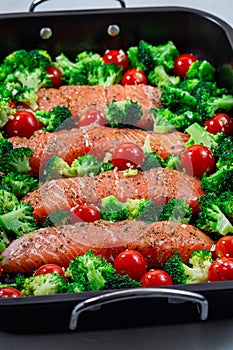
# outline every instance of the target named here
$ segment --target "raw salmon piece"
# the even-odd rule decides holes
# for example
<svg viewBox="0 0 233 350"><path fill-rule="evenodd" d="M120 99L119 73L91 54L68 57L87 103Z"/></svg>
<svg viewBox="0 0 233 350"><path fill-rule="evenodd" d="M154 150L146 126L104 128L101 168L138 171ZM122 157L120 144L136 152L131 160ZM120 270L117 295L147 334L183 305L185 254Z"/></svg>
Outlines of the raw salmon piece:
<svg viewBox="0 0 233 350"><path fill-rule="evenodd" d="M29 147L34 151L33 160L31 165L33 173L36 177L39 173L39 168L41 163L43 164L47 159L56 154L63 158L70 164L79 156L89 153L91 149L97 151L99 150L111 153L116 146L124 142L132 142L137 144L143 148L146 138L149 138L152 150L156 150L158 155L165 159L171 154L181 155L184 150L184 145L189 136L179 132L176 132L161 134L146 130L125 128L122 129L112 128L102 126L98 128L94 127L82 128L77 128L69 130L63 130L56 132L50 133L40 130L35 132L33 136L27 141L22 138L22 143L25 147ZM13 137L9 139L13 144L14 147L20 147L20 142L18 137Z"/></svg>
<svg viewBox="0 0 233 350"><path fill-rule="evenodd" d="M115 84L110 86L109 86L105 88L106 90L106 97L108 102L115 101L119 102L127 99L126 94L126 90L124 86L119 84Z"/></svg>
<svg viewBox="0 0 233 350"><path fill-rule="evenodd" d="M78 178L71 178L52 180L45 183L38 189L24 197L23 201L31 204L34 208L34 216L40 219L57 210L71 208L78 204L87 203L92 203L100 207L102 198L112 195L116 196L119 200L124 202L129 198L137 199L144 198L148 199L151 198L155 201L160 201L173 198L178 198L186 200L193 209L197 208L197 198L205 194L201 188L199 180L188 175L168 168L156 168L148 171L138 173L138 175L130 177L125 177L124 172L115 170L104 172L94 177L85 176Z"/></svg>
<svg viewBox="0 0 233 350"><path fill-rule="evenodd" d="M53 263L68 267L69 261L91 249L97 254L100 254L109 261L112 262L118 253L126 249L136 249L143 255L147 262L148 268L158 267L162 267L167 260L173 255L178 252L185 263L194 251L201 249L211 250L214 242L208 236L198 229L190 225L186 225L170 221L164 221L148 224L138 221L123 221L118 223L104 222L87 223L83 222L56 228L52 227L41 229L25 235L14 241L9 245L3 253L3 268L6 273L32 273L37 268L46 263Z"/></svg>
<svg viewBox="0 0 233 350"><path fill-rule="evenodd" d="M59 105L62 106L69 107L69 103L68 96L65 95L60 92L59 89L51 88L42 88L37 91L38 100L37 98L38 109L41 110L49 111L53 109L54 107Z"/></svg>

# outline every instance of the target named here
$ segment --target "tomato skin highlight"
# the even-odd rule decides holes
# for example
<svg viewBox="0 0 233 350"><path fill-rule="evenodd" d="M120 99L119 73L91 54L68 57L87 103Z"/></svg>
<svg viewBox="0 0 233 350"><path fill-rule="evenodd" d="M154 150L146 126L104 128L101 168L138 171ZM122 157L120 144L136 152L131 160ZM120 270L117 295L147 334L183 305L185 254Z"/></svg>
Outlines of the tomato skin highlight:
<svg viewBox="0 0 233 350"><path fill-rule="evenodd" d="M123 75L121 80L121 84L124 86L125 85L134 85L147 84L147 78L144 72L141 71L135 68L134 68L127 70Z"/></svg>
<svg viewBox="0 0 233 350"><path fill-rule="evenodd" d="M222 281L233 280L233 258L223 257L221 258L217 258L211 265L208 272L208 281L213 282L218 281Z"/></svg>
<svg viewBox="0 0 233 350"><path fill-rule="evenodd" d="M117 273L121 275L128 275L133 279L139 281L146 271L147 265L145 260L141 253L138 252L134 250L125 250L117 255L114 261L113 265Z"/></svg>
<svg viewBox="0 0 233 350"><path fill-rule="evenodd" d="M112 162L113 166L118 168L118 170L125 170L130 167L131 168L141 168L145 159L145 155L144 152L141 147L131 142L125 142L121 144L117 146L116 146L112 153Z"/></svg>
<svg viewBox="0 0 233 350"><path fill-rule="evenodd" d="M224 236L226 237L221 237L217 242L215 246L215 253L216 257L221 258L225 256L228 257L233 258L233 236Z"/></svg>
<svg viewBox="0 0 233 350"><path fill-rule="evenodd" d="M196 177L201 178L205 172L207 175L211 174L215 166L215 158L212 153L206 146L200 145L193 145L188 147L187 147L185 151L183 153L181 159L182 166L185 171L190 175Z"/></svg>
<svg viewBox="0 0 233 350"><path fill-rule="evenodd" d="M33 113L27 110L19 110L13 117L13 119L8 120L7 124L5 126L8 137L11 137L16 136L29 138L33 135L35 131L40 129L41 127L40 123L38 121Z"/></svg>
<svg viewBox="0 0 233 350"><path fill-rule="evenodd" d="M57 88L61 86L63 82L62 79L62 73L60 69L54 66L50 66L46 67L46 72L49 76L52 82L52 86L53 88Z"/></svg>
<svg viewBox="0 0 233 350"><path fill-rule="evenodd" d="M216 134L220 132L224 132L227 136L232 136L233 134L233 120L228 114L224 113L217 113L216 115L209 119L207 119L204 125L204 128L209 132L213 134Z"/></svg>
<svg viewBox="0 0 233 350"><path fill-rule="evenodd" d="M121 50L106 50L103 57L104 61L106 64L110 63L114 63L118 66L122 66L124 71L128 68L129 62L128 58L124 51L120 49Z"/></svg>
<svg viewBox="0 0 233 350"><path fill-rule="evenodd" d="M82 127L87 126L93 124L103 126L108 124L108 122L101 111L96 108L93 108L86 110L79 118L76 124L77 124L78 127Z"/></svg>
<svg viewBox="0 0 233 350"><path fill-rule="evenodd" d="M21 292L17 289L13 287L4 287L0 288L0 298L14 298L23 296Z"/></svg>
<svg viewBox="0 0 233 350"><path fill-rule="evenodd" d="M172 279L169 274L162 270L156 269L151 269L143 275L141 279L141 287L147 288L149 287L164 286L173 285L173 283Z"/></svg>
<svg viewBox="0 0 233 350"><path fill-rule="evenodd" d="M52 264L45 264L41 266L35 271L34 276L39 276L37 275L53 273L60 274L65 280L65 271L61 266L54 264L50 263Z"/></svg>
<svg viewBox="0 0 233 350"><path fill-rule="evenodd" d="M182 79L184 79L192 63L196 61L198 59L194 55L186 53L184 53L175 58L174 63L173 73L177 76L178 76Z"/></svg>
<svg viewBox="0 0 233 350"><path fill-rule="evenodd" d="M81 221L88 222L94 222L98 220L100 220L101 216L100 215L100 210L95 205L89 204L80 204L71 209L72 223L79 222L83 222Z"/></svg>

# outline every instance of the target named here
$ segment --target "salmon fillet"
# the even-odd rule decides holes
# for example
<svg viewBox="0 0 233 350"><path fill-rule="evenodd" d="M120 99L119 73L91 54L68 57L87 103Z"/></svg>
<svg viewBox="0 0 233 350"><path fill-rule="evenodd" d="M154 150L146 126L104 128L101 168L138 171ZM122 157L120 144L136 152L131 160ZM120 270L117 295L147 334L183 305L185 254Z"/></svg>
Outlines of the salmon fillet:
<svg viewBox="0 0 233 350"><path fill-rule="evenodd" d="M126 128L122 129L112 128L102 126L98 128L94 127L84 128L76 128L68 130L63 130L51 133L40 130L35 132L33 136L27 140L26 138L13 137L9 139L13 144L14 147L20 147L22 146L31 148L34 152L30 162L33 175L38 176L41 163L45 163L51 156L58 155L71 164L73 160L82 155L89 153L90 150L99 150L111 153L116 146L124 142L132 142L142 147L145 143L146 137L149 137L150 143L152 150L157 150L157 154L165 159L172 154L181 155L184 150L184 145L189 136L179 132L174 132L162 134L156 133L152 131L147 131L139 129L134 129Z"/></svg>
<svg viewBox="0 0 233 350"><path fill-rule="evenodd" d="M196 199L205 194L201 188L199 180L188 175L168 168L156 168L148 171L140 172L135 176L129 177L125 177L123 171L106 171L94 177L87 176L76 178L71 178L52 180L43 184L40 188L30 193L22 199L24 202L29 203L34 207L34 216L41 220L49 214L59 209L66 209L71 208L78 204L88 203L92 203L98 206L101 204L101 199L110 195L116 196L119 200L125 202L128 198L137 199L144 198L148 199L152 198L155 201L159 201L174 198L178 198L186 200L189 204L195 210L198 205Z"/></svg>
<svg viewBox="0 0 233 350"><path fill-rule="evenodd" d="M37 268L46 263L53 263L68 267L69 261L91 249L97 254L100 254L112 263L118 253L126 249L137 249L145 258L149 268L156 267L162 267L167 260L178 251L181 257L186 263L193 251L201 249L210 250L214 242L200 230L190 225L186 225L170 221L164 221L148 224L138 221L122 221L124 222L113 223L109 222L81 223L59 227L50 227L38 230L18 238L9 245L4 252L3 268L6 273L32 273Z"/></svg>
<svg viewBox="0 0 233 350"><path fill-rule="evenodd" d="M143 113L141 120L138 122L137 126L143 129L152 129L153 125L153 121L149 110L153 108L157 109L162 107L160 100L161 100L161 89L147 85L123 86L119 84L116 84L111 86L105 87L99 85L89 86L80 86L78 85L62 86L58 89L50 88L42 88L37 92L38 98L37 102L38 106L38 109L49 111L54 107L58 105L63 105L67 107L75 118L79 115L81 115L83 110L87 110L88 107L97 107L103 111L104 111L107 102L110 102L114 100L121 101L126 99L135 101L142 105Z"/></svg>

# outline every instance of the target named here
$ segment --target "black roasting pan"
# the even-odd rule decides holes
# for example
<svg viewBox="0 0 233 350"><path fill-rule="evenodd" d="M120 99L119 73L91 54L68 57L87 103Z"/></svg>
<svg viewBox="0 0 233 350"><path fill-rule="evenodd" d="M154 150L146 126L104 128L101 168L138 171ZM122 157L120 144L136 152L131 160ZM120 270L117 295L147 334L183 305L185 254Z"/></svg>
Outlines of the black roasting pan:
<svg viewBox="0 0 233 350"><path fill-rule="evenodd" d="M233 30L229 24L214 16L201 11L178 7L125 8L123 2L118 2L123 8L110 9L70 11L38 12L7 14L0 15L0 35L1 41L0 60L14 50L40 48L47 49L53 56L63 52L72 57L78 52L85 50L90 50L102 53L108 48L119 48L126 49L130 46L137 45L141 38L153 43L161 43L172 40L181 52L191 52L210 61L217 68L219 83L226 86L233 91ZM0 331L25 333L44 332L51 332L105 328L152 325L177 322L200 322L206 319L233 317L233 281L159 288L116 291L107 291L32 297L0 299Z"/></svg>

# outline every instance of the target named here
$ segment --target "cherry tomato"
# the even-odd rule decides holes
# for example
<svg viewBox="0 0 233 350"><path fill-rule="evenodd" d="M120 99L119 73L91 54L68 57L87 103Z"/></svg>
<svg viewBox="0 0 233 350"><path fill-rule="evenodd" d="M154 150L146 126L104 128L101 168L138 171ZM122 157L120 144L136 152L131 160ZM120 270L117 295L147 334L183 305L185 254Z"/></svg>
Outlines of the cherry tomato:
<svg viewBox="0 0 233 350"><path fill-rule="evenodd" d="M61 86L63 81L62 80L62 73L60 69L54 66L50 66L46 67L46 72L49 76L52 82L52 86L55 88L57 88Z"/></svg>
<svg viewBox="0 0 233 350"><path fill-rule="evenodd" d="M135 68L134 68L127 70L123 75L121 80L121 84L124 85L134 85L147 84L147 78L144 72L141 71Z"/></svg>
<svg viewBox="0 0 233 350"><path fill-rule="evenodd" d="M227 257L221 257L223 258L218 258L210 265L208 273L208 281L212 282L216 281L220 281L233 280L233 258Z"/></svg>
<svg viewBox="0 0 233 350"><path fill-rule="evenodd" d="M101 126L109 124L106 118L104 117L103 112L96 108L92 108L83 112L83 113L79 118L77 122L77 126L80 127L86 126L92 124L96 124Z"/></svg>
<svg viewBox="0 0 233 350"><path fill-rule="evenodd" d="M174 63L173 73L177 76L178 76L182 79L185 78L186 74L188 71L192 63L196 61L198 59L194 55L186 53L184 53L175 58Z"/></svg>
<svg viewBox="0 0 233 350"><path fill-rule="evenodd" d="M162 286L173 285L173 283L172 279L169 274L162 270L156 269L151 269L143 275L141 279L141 287L145 287L146 288L151 287Z"/></svg>
<svg viewBox="0 0 233 350"><path fill-rule="evenodd" d="M114 267L117 273L121 275L125 275L127 274L133 279L139 281L146 271L147 265L145 260L141 253L137 251L133 250L125 250L117 255L114 261Z"/></svg>
<svg viewBox="0 0 233 350"><path fill-rule="evenodd" d="M224 236L226 237L221 237L217 242L215 248L215 253L216 257L220 258L225 256L233 258L233 236Z"/></svg>
<svg viewBox="0 0 233 350"><path fill-rule="evenodd" d="M13 287L3 287L1 288L0 289L0 298L14 298L18 297L23 296L21 292L17 289Z"/></svg>
<svg viewBox="0 0 233 350"><path fill-rule="evenodd" d="M35 271L34 276L37 276L43 274L49 274L53 273L60 274L64 279L65 277L65 270L60 266L59 265L50 263L51 264L45 264L41 266Z"/></svg>
<svg viewBox="0 0 233 350"><path fill-rule="evenodd" d="M200 145L194 145L187 147L182 156L181 159L183 169L189 174L193 176L201 178L204 173L208 175L213 171L215 164L215 159L212 153L206 146Z"/></svg>
<svg viewBox="0 0 233 350"><path fill-rule="evenodd" d="M87 222L96 222L94 221L100 220L101 216L100 215L100 211L95 205L89 204L81 204L83 205L78 205L75 207L71 209L72 219L72 223L84 221Z"/></svg>
<svg viewBox="0 0 233 350"><path fill-rule="evenodd" d="M107 50L104 55L103 58L105 63L114 63L118 66L122 66L124 71L125 70L128 68L129 62L128 58L124 51L122 50Z"/></svg>
<svg viewBox="0 0 233 350"><path fill-rule="evenodd" d="M227 136L229 136L233 135L233 120L228 114L222 113L217 113L216 115L209 119L205 121L204 127L207 131L213 134L216 134L220 132L224 132Z"/></svg>
<svg viewBox="0 0 233 350"><path fill-rule="evenodd" d="M141 147L133 143L129 142L125 142L121 144L117 146L116 146L112 153L112 162L113 166L118 168L120 170L125 170L130 167L133 168L141 168L145 158L145 156L144 152Z"/></svg>
<svg viewBox="0 0 233 350"><path fill-rule="evenodd" d="M27 110L19 110L13 117L13 119L8 120L8 121L5 127L6 127L6 131L8 136L11 137L15 136L24 137L28 138L33 135L35 131L40 129L41 127L40 123L38 121L33 113Z"/></svg>

